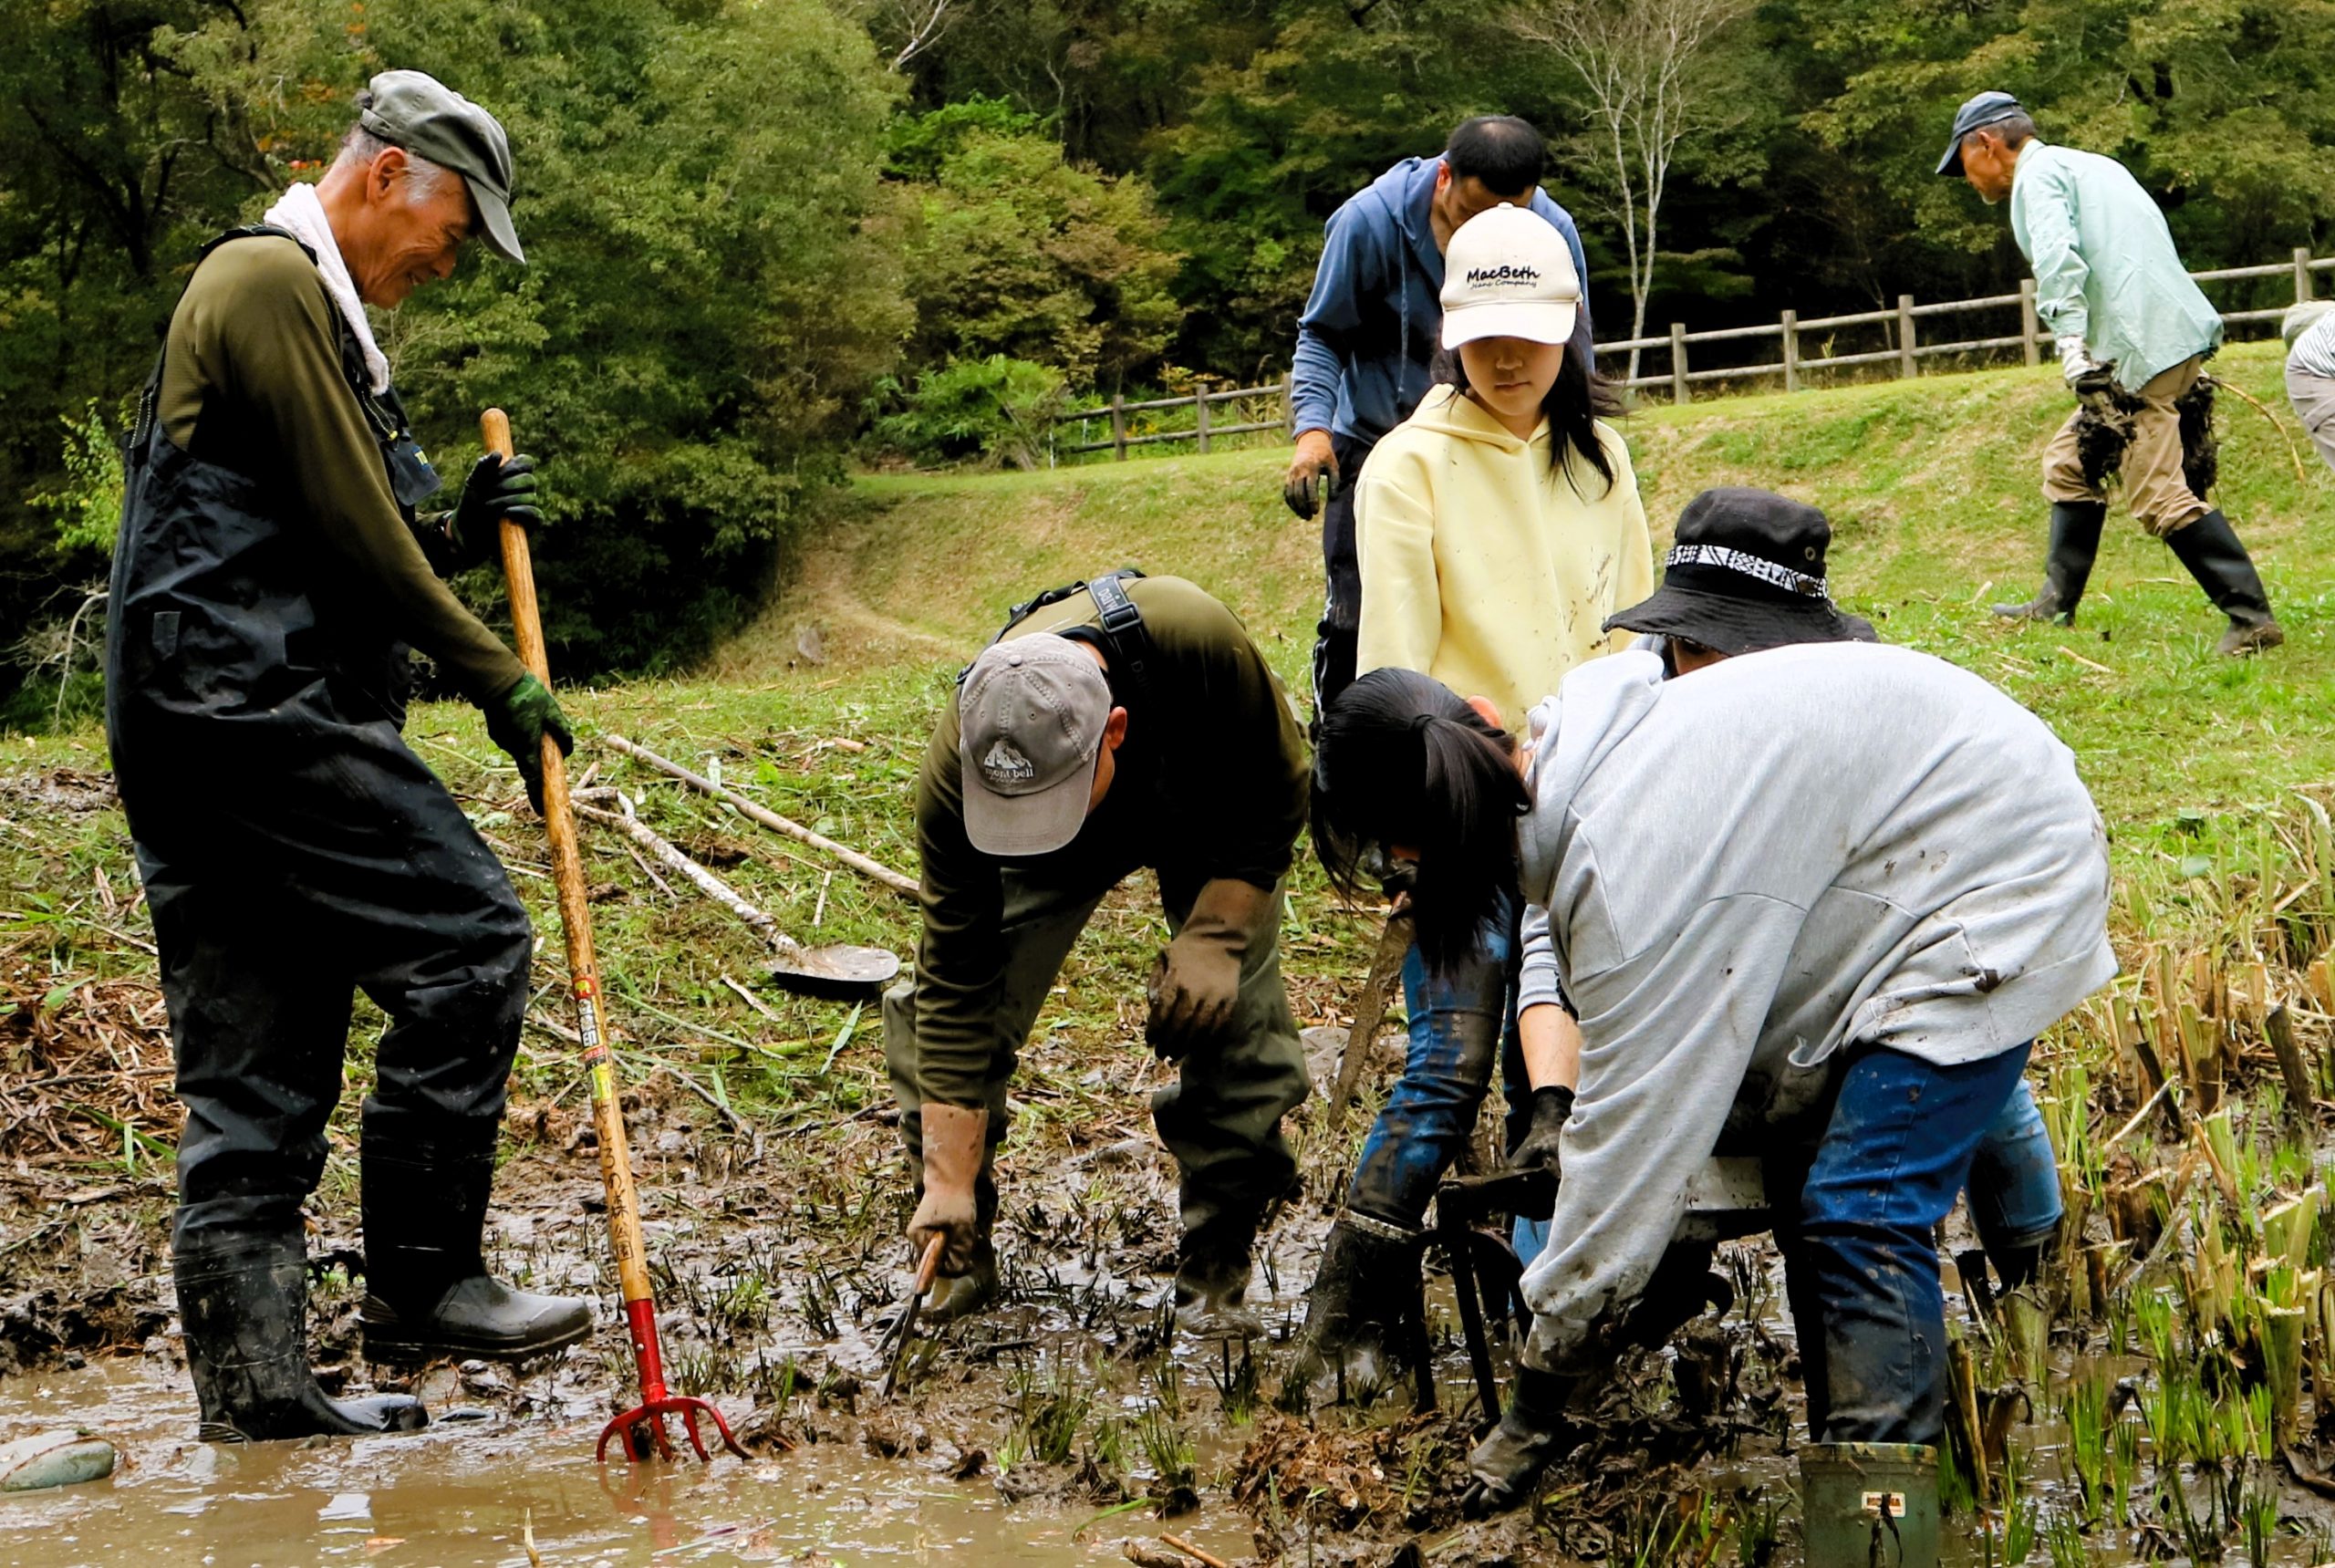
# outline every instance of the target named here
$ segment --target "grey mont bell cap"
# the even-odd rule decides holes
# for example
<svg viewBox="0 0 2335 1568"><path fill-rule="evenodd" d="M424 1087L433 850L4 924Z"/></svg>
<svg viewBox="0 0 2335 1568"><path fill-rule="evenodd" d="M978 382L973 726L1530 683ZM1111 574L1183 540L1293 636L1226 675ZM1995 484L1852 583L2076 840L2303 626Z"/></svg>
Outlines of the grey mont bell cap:
<svg viewBox="0 0 2335 1568"><path fill-rule="evenodd" d="M968 670L958 698L964 822L969 840L981 853L1004 857L1039 856L1061 849L1077 836L1085 817L1104 732L1113 707L1108 683L1096 661L1076 643L1055 634L1035 633L991 645Z"/></svg>
<svg viewBox="0 0 2335 1568"><path fill-rule="evenodd" d="M423 72L394 69L377 75L357 99L360 126L383 140L463 176L477 209L488 244L505 259L524 265L524 254L509 213L513 168L505 130L492 114Z"/></svg>
<svg viewBox="0 0 2335 1568"><path fill-rule="evenodd" d="M1935 171L1937 174L1959 177L1964 173L1960 149L1964 139L1972 132L2026 111L2012 94L1997 89L1979 92L1966 101L1957 111L1949 144Z"/></svg>

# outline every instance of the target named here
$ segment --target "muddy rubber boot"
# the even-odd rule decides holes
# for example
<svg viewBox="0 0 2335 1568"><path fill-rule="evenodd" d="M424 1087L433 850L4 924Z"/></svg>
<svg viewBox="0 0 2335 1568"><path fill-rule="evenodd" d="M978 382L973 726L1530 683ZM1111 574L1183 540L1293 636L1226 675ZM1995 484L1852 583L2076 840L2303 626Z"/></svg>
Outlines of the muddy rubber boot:
<svg viewBox="0 0 2335 1568"><path fill-rule="evenodd" d="M1993 615L2007 618L2072 624L2075 608L2083 593L2099 548L2107 508L2102 502L2054 503L2050 510L2045 584L2034 599L2024 603L1998 603L1989 607Z"/></svg>
<svg viewBox="0 0 2335 1568"><path fill-rule="evenodd" d="M1264 1334L1262 1317L1246 1303L1252 1272L1253 1223L1218 1222L1198 1235L1187 1234L1181 1242L1174 1291L1174 1305L1178 1330L1201 1340L1253 1339Z"/></svg>
<svg viewBox="0 0 2335 1568"><path fill-rule="evenodd" d="M584 1339L593 1327L590 1308L585 1301L518 1291L486 1274L480 1244L493 1177L493 1156L419 1163L366 1149L360 1159L361 1205L366 1244L368 1292L360 1311L368 1358L389 1364L412 1364L439 1357L517 1361L555 1351Z"/></svg>
<svg viewBox="0 0 2335 1568"><path fill-rule="evenodd" d="M1421 1274L1423 1235L1348 1210L1331 1228L1307 1301L1307 1313L1299 1338L1290 1382L1344 1397L1392 1387L1407 1367L1422 1312Z"/></svg>
<svg viewBox="0 0 2335 1568"><path fill-rule="evenodd" d="M1814 1443L1802 1448L1800 1457L1806 1568L1937 1568L1939 1558L1939 1514L1936 1449L1924 1446L1885 1443Z"/></svg>
<svg viewBox="0 0 2335 1568"><path fill-rule="evenodd" d="M404 1395L336 1401L325 1395L309 1365L306 1319L307 1276L304 1245L296 1236L243 1238L175 1254L173 1272L189 1367L200 1404L200 1440L228 1443L415 1431L429 1424L420 1402Z"/></svg>
<svg viewBox="0 0 2335 1568"><path fill-rule="evenodd" d="M1479 1519L1522 1504L1548 1466L1577 1446L1583 1433L1564 1413L1575 1386L1575 1379L1546 1372L1519 1362L1508 1407L1491 1432L1471 1451L1468 1461L1471 1481L1461 1501L1465 1517Z"/></svg>
<svg viewBox="0 0 2335 1568"><path fill-rule="evenodd" d="M921 1315L923 1322L936 1326L976 1314L993 1305L1001 1295L999 1262L991 1233L984 1230L977 1234L970 1268L963 1276L936 1279Z"/></svg>
<svg viewBox="0 0 2335 1568"><path fill-rule="evenodd" d="M2271 612L2266 589L2247 550L2224 514L2217 509L2165 536L2165 541L2215 605L2229 618L2229 628L2217 644L2217 652L2231 657L2247 656L2281 645L2285 639Z"/></svg>

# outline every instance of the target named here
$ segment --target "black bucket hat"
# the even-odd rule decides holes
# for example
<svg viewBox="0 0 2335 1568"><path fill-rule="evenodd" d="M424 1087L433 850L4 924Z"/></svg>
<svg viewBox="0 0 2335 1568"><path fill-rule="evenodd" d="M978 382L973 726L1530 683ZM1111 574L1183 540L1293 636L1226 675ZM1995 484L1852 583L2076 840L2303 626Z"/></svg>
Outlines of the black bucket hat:
<svg viewBox="0 0 2335 1568"><path fill-rule="evenodd" d="M1623 629L1679 638L1730 656L1799 643L1879 640L1870 622L1837 609L1829 597L1824 565L1832 531L1821 511L1776 493L1748 487L1721 487L1698 494L1681 513L1661 584L1649 598L1605 618L1603 630Z"/></svg>

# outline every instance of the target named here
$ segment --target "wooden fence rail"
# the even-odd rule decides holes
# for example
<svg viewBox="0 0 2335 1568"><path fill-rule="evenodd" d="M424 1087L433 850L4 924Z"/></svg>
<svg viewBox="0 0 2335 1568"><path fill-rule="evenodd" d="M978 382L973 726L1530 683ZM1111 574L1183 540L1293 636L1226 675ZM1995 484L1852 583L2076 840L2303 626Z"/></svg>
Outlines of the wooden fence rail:
<svg viewBox="0 0 2335 1568"><path fill-rule="evenodd" d="M1894 364L1897 379L1918 376L1923 359L2018 348L2027 366L2039 365L2053 337L2039 321L2032 279L2025 279L2017 293L1925 304L1902 295L1892 307L1802 320L1793 309L1781 310L1778 322L1693 332L1673 322L1665 335L1599 343L1597 351L1610 364L1616 356L1645 351L1667 352L1666 369L1626 379L1630 389L1666 389L1673 402L1690 402L1695 387L1780 378L1787 393L1801 390L1810 371ZM1129 401L1116 396L1109 403L1061 415L1054 427L1108 418L1111 438L1053 447L1053 454L1067 455L1108 451L1123 461L1132 447L1189 441L1204 454L1212 439L1270 430L1295 433L1290 376L1271 385L1203 390L1192 396ZM2335 257L2314 258L2308 248L2298 247L2289 262L2197 271L2189 275L2199 283L2292 277L2295 304L2313 298L2313 273L2335 271ZM2017 332L1937 342L1921 342L1919 324L1933 318L2015 308L2019 314ZM1779 357L1770 362L1696 369L1691 360L1695 346L1765 339L1777 341ZM1804 335L1872 327L1885 327L1889 346L1878 350L1805 356ZM1270 396L1280 399L1280 418L1226 424L1211 423L1210 406ZM1189 408L1195 410L1193 428L1128 434L1128 414ZM2291 306L2222 312L2226 324L2277 320Z"/></svg>

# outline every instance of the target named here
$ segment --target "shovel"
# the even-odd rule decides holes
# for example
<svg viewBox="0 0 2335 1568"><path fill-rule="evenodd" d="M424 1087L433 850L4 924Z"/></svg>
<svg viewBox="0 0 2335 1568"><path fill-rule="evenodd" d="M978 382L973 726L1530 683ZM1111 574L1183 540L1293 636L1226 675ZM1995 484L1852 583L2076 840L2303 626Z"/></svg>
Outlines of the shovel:
<svg viewBox="0 0 2335 1568"><path fill-rule="evenodd" d="M650 1276L645 1260L638 1199L629 1167L628 1142L615 1081L616 1060L605 1034L584 871L565 771L565 756L548 735L543 743L543 803L584 1062L586 1070L612 1245L640 1382L641 1404L610 1420L600 1435L596 1457L604 1463L610 1440L621 1436L627 1457L638 1463L654 1455L669 1461L676 1456L663 1417L679 1415L700 1459L711 1459L699 1430L699 1416L710 1417L728 1451L746 1459L719 1409L700 1399L670 1394L665 1386ZM526 531L506 518L501 524L500 537L518 653L528 669L548 687L549 674ZM514 452L507 416L498 409L482 415L482 437L487 450L506 460Z"/></svg>

